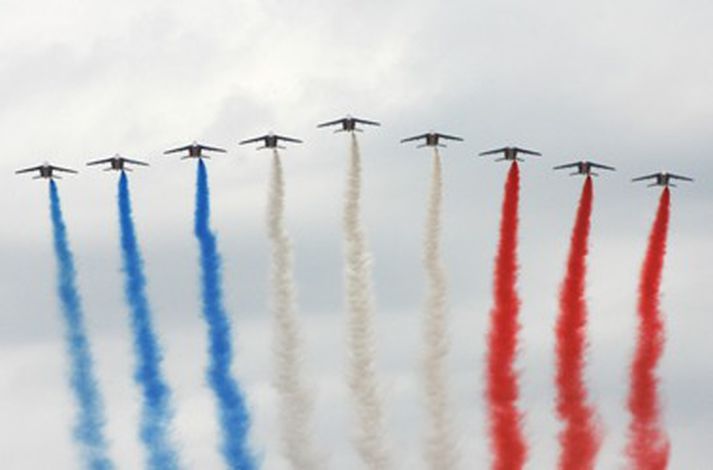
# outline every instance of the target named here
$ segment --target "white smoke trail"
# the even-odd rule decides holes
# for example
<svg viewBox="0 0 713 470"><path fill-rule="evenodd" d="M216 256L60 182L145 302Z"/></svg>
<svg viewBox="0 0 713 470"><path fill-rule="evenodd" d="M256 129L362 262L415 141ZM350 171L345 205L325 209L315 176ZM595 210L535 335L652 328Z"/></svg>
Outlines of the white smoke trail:
<svg viewBox="0 0 713 470"><path fill-rule="evenodd" d="M426 402L429 420L427 428L425 454L429 468L436 470L450 470L457 467L458 456L452 428L452 414L450 406L446 374L446 359L449 348L447 334L447 290L445 269L441 258L440 245L441 232L442 180L441 160L438 149L434 147L432 175L425 228L423 260L428 282L428 293L425 305L425 328L424 332L425 346L423 361L425 380Z"/></svg>
<svg viewBox="0 0 713 470"><path fill-rule="evenodd" d="M358 453L368 470L382 470L390 467L390 459L385 441L382 405L376 381L375 366L375 343L373 327L373 311L370 276L370 260L360 219L361 170L360 153L356 137L352 132L343 222L345 242L346 270L346 291L348 314L349 372L349 384L355 401L357 420L355 443Z"/></svg>
<svg viewBox="0 0 713 470"><path fill-rule="evenodd" d="M284 185L281 162L278 152L274 149L268 208L268 233L271 244L272 263L271 268L271 307L275 321L275 342L274 347L276 366L275 384L280 395L279 409L281 437L286 458L295 470L311 470L323 468L322 460L314 445L311 425L313 405L313 400L309 388L304 385L301 367L302 359L302 347L297 316L293 273L292 246L284 226Z"/></svg>

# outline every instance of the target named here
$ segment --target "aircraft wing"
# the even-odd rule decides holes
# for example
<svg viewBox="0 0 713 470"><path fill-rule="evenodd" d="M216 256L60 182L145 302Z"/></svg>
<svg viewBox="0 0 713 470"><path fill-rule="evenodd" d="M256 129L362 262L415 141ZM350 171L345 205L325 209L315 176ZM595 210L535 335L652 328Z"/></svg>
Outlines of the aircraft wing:
<svg viewBox="0 0 713 470"><path fill-rule="evenodd" d="M403 143L414 141L416 141L427 137L429 135L427 134L421 134L423 135L419 135L402 139L400 142Z"/></svg>
<svg viewBox="0 0 713 470"><path fill-rule="evenodd" d="M123 159L125 162L138 165L149 166L149 164L145 162L131 159L127 158L123 158Z"/></svg>
<svg viewBox="0 0 713 470"><path fill-rule="evenodd" d="M114 159L112 158L105 158L107 159L103 159L87 162L87 165L96 165L100 164L109 163ZM126 159L125 159L125 160L129 161Z"/></svg>
<svg viewBox="0 0 713 470"><path fill-rule="evenodd" d="M191 145L187 145L187 146L180 147L164 151L163 153L165 154L169 154L182 152L188 150L192 147Z"/></svg>
<svg viewBox="0 0 713 470"><path fill-rule="evenodd" d="M295 138L278 135L275 135L275 137L279 140L296 143L302 143L302 140L297 139Z"/></svg>
<svg viewBox="0 0 713 470"><path fill-rule="evenodd" d="M369 125L378 126L380 126L380 123L375 121L368 120L359 118L353 118L354 121L358 123Z"/></svg>
<svg viewBox="0 0 713 470"><path fill-rule="evenodd" d="M694 180L691 178L679 175L669 173L669 177L671 178L680 180L693 182Z"/></svg>
<svg viewBox="0 0 713 470"><path fill-rule="evenodd" d="M574 168L579 166L579 163L577 162L574 163L564 164L552 167L555 170L570 168Z"/></svg>
<svg viewBox="0 0 713 470"><path fill-rule="evenodd" d="M538 152L520 148L515 147L516 152L525 154L530 155L537 156L541 156L542 154Z"/></svg>
<svg viewBox="0 0 713 470"><path fill-rule="evenodd" d="M634 178L631 180L632 182L641 181L658 177L659 175L659 173L656 173L652 174Z"/></svg>
<svg viewBox="0 0 713 470"><path fill-rule="evenodd" d="M590 162L590 166L592 167L609 170L615 171L615 168L613 167L601 164Z"/></svg>
<svg viewBox="0 0 713 470"><path fill-rule="evenodd" d="M499 148L501 149L496 149L479 153L479 156L484 156L496 154L506 151L506 148Z"/></svg>
<svg viewBox="0 0 713 470"><path fill-rule="evenodd" d="M57 171L61 171L69 173L78 173L77 171L72 169L54 166L55 165L50 165L50 168Z"/></svg>
<svg viewBox="0 0 713 470"><path fill-rule="evenodd" d="M19 174L24 173L28 173L40 170L43 167L41 166L35 166L37 167L32 167L19 170L18 170L14 173Z"/></svg>
<svg viewBox="0 0 713 470"><path fill-rule="evenodd" d="M457 141L463 141L464 139L460 137L449 135L445 134L437 133L438 136L445 139Z"/></svg>
<svg viewBox="0 0 713 470"><path fill-rule="evenodd" d="M244 140L239 142L239 145L242 145L252 143L260 142L265 140L268 136L264 135L264 136L257 137L249 139Z"/></svg>
<svg viewBox="0 0 713 470"><path fill-rule="evenodd" d="M221 148L204 145L199 145L202 149L210 151L217 152L226 153L226 150Z"/></svg>
<svg viewBox="0 0 713 470"><path fill-rule="evenodd" d="M338 124L339 124L345 121L345 118L341 118L343 119L338 119L336 120L323 123L317 125L318 128L326 127L331 126Z"/></svg>

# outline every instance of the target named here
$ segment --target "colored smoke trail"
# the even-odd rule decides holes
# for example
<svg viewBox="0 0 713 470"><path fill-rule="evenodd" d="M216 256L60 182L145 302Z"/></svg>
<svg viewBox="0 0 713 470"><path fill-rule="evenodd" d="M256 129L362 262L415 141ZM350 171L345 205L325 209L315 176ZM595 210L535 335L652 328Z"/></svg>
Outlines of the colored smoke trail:
<svg viewBox="0 0 713 470"><path fill-rule="evenodd" d="M349 385L355 401L357 420L357 428L355 437L357 450L365 466L370 470L378 470L390 468L390 460L385 440L383 411L377 383L375 368L375 343L373 321L374 312L371 288L370 258L360 218L361 170L360 152L356 136L351 133L350 158L348 169L343 222L345 242L346 268L346 290L348 314L349 376Z"/></svg>
<svg viewBox="0 0 713 470"><path fill-rule="evenodd" d="M518 317L520 302L516 291L517 275L517 242L518 220L519 170L517 162L513 162L507 177L501 215L500 238L495 262L494 283L494 305L491 311L491 321L488 337L486 397L489 417L489 431L492 455L492 468L496 470L510 470L522 468L527 457L527 447L521 426L522 414L517 410L518 390L517 376L514 366L517 349Z"/></svg>
<svg viewBox="0 0 713 470"><path fill-rule="evenodd" d="M222 437L221 451L230 469L250 470L257 467L248 445L248 436L250 421L244 397L238 384L231 374L231 367L233 357L230 322L223 304L220 259L217 249L216 239L209 226L210 212L208 179L204 162L200 158L197 168L197 180L195 222L195 232L200 248L202 300L202 311L208 326L209 360L207 372L207 380L216 397L217 401Z"/></svg>
<svg viewBox="0 0 713 470"><path fill-rule="evenodd" d="M72 389L79 408L74 430L74 438L80 445L84 468L95 470L104 470L113 469L114 465L109 458L107 441L104 435L104 413L102 399L99 392L93 370L93 361L85 326L80 297L76 285L76 274L73 255L69 248L66 229L63 218L58 191L54 180L49 180L50 204L54 243L54 249L58 267L58 292L66 330L65 335L70 363L70 380Z"/></svg>
<svg viewBox="0 0 713 470"><path fill-rule="evenodd" d="M275 383L280 395L280 414L282 439L287 459L295 470L309 470L322 468L323 464L312 440L313 435L311 426L313 405L313 398L305 384L301 369L303 358L299 324L296 312L296 291L293 276L293 259L291 242L284 226L284 183L282 166L278 152L274 149L268 207L268 233L271 244L272 263L271 268L271 297L272 309L275 321L275 348L276 374Z"/></svg>
<svg viewBox="0 0 713 470"><path fill-rule="evenodd" d="M125 284L125 296L131 312L131 326L136 360L134 378L141 389L143 399L140 437L147 450L147 468L168 470L179 468L178 455L170 439L170 423L172 415L171 402L171 394L161 371L162 356L152 321L152 314L146 294L146 283L140 251L133 221L129 186L126 174L122 171L119 181L118 192L119 219L121 235L121 246Z"/></svg>
<svg viewBox="0 0 713 470"><path fill-rule="evenodd" d="M630 370L630 389L628 403L631 420L629 427L629 442L627 448L627 454L634 469L641 470L658 470L667 468L669 455L669 442L667 434L661 425L660 408L657 386L656 367L663 351L665 337L663 320L659 303L661 279L666 249L670 204L670 192L667 186L661 195L655 219L649 236L647 249L640 276L638 306L639 328L635 357Z"/></svg>
<svg viewBox="0 0 713 470"><path fill-rule="evenodd" d="M587 307L585 296L586 282L586 265L593 199L593 186L591 177L587 176L582 191L572 232L566 274L561 287L559 302L559 313L556 326L556 362L557 412L559 417L564 423L564 428L559 435L560 447L559 468L563 470L594 470L596 457L601 441L601 437L594 409L589 405L584 377L586 341Z"/></svg>
<svg viewBox="0 0 713 470"><path fill-rule="evenodd" d="M427 437L426 456L429 467L434 470L447 470L455 468L458 458L452 427L452 415L450 407L447 382L446 359L449 348L447 334L447 281L440 250L441 234L441 212L443 193L441 159L437 147L434 147L432 178L429 197L424 243L424 265L428 280L428 293L425 309L425 350L424 359L425 383L429 421Z"/></svg>

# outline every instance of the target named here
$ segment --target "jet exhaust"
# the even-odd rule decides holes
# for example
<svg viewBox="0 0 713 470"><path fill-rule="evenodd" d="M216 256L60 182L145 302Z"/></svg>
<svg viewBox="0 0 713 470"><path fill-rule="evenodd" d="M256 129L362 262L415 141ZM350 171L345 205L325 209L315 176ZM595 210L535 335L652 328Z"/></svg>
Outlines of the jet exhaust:
<svg viewBox="0 0 713 470"><path fill-rule="evenodd" d="M162 354L152 319L152 313L146 294L146 281L142 259L133 220L129 185L127 175L122 171L119 180L118 195L119 220L121 239L121 250L125 280L124 292L131 314L130 320L136 359L134 378L142 393L142 404L140 438L147 451L146 468L158 470L169 470L179 468L179 458L177 450L171 440L170 431L172 415L171 392L161 370Z"/></svg>
<svg viewBox="0 0 713 470"><path fill-rule="evenodd" d="M210 228L209 190L206 167L202 159L198 159L195 222L194 232L199 243L201 271L202 312L208 327L209 362L206 374L207 380L216 397L222 437L221 451L229 468L237 470L252 470L258 467L248 446L248 438L250 419L243 393L238 383L231 375L231 368L233 357L230 320L224 307L222 292L221 260L217 248L216 238Z"/></svg>
<svg viewBox="0 0 713 470"><path fill-rule="evenodd" d="M488 336L486 401L488 406L489 422L489 433L492 456L492 469L497 470L521 469L524 465L527 455L527 446L522 428L522 414L516 406L519 394L517 376L514 366L517 350L517 335L519 328L518 318L520 303L517 292L517 247L519 180L519 168L517 162L513 162L510 168L505 186L500 227L500 237L495 261L494 284L494 305L492 309Z"/></svg>
<svg viewBox="0 0 713 470"><path fill-rule="evenodd" d="M556 407L558 416L564 426L559 435L560 452L558 467L562 470L594 470L596 458L601 442L601 433L594 408L589 404L584 374L586 346L587 306L585 296L588 247L593 199L593 185L591 176L587 176L582 191L571 236L569 253L565 277L562 283L559 298L559 313L555 329L556 335Z"/></svg>
<svg viewBox="0 0 713 470"><path fill-rule="evenodd" d="M108 454L108 445L104 432L105 417L103 401L96 382L93 359L85 324L81 300L76 284L76 274L73 254L69 246L66 228L63 218L60 199L55 181L50 179L49 188L51 219L53 231L54 249L57 265L58 293L65 326L65 336L70 365L70 382L74 397L79 407L73 434L80 448L83 467L92 470L107 470L115 468Z"/></svg>
<svg viewBox="0 0 713 470"><path fill-rule="evenodd" d="M382 470L390 467L390 458L385 437L383 409L375 371L375 344L373 320L374 313L371 281L370 258L360 218L361 178L361 157L356 136L352 132L350 144L350 157L347 174L343 224L345 242L345 258L346 298L348 314L348 346L349 350L348 381L354 400L357 422L355 434L355 444L357 451L365 466L371 470Z"/></svg>
<svg viewBox="0 0 713 470"><path fill-rule="evenodd" d="M429 468L436 470L447 470L455 468L458 462L457 447L453 434L453 421L447 382L446 359L449 349L447 333L447 279L441 255L441 215L443 192L441 158L437 147L434 147L432 177L428 202L423 251L423 260L428 282L428 292L425 304L425 318L424 331L425 347L423 361L426 397L429 420L426 438L426 458Z"/></svg>
<svg viewBox="0 0 713 470"><path fill-rule="evenodd" d="M629 441L626 450L627 455L633 468L639 470L657 470L667 468L669 457L669 441L666 431L662 426L660 414L660 400L658 394L658 379L656 373L657 364L662 354L665 340L664 324L660 307L660 287L666 249L670 207L670 190L666 186L661 194L655 219L649 236L647 249L641 271L638 296L638 336L635 354L630 370L630 386L628 404L630 414Z"/></svg>
<svg viewBox="0 0 713 470"><path fill-rule="evenodd" d="M293 469L300 470L316 470L325 466L314 445L312 427L313 397L310 388L305 385L302 369L303 357L299 323L296 310L296 291L293 276L293 258L291 242L284 225L284 183L282 165L278 151L274 149L273 153L271 178L268 202L268 235L271 242L271 307L275 323L274 353L275 357L275 384L280 395L279 413L281 424L282 441L286 457Z"/></svg>

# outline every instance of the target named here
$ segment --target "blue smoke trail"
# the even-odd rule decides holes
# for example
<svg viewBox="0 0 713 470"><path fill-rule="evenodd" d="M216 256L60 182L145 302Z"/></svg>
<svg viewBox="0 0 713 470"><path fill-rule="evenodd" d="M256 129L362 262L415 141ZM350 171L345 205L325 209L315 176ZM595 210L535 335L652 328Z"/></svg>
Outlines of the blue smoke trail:
<svg viewBox="0 0 713 470"><path fill-rule="evenodd" d="M216 396L218 403L223 441L221 449L229 469L250 470L256 468L254 457L248 447L247 439L250 421L244 398L238 384L231 375L230 370L233 356L230 323L223 304L221 283L220 258L217 249L215 236L211 231L209 225L210 212L207 173L203 160L199 160L197 170L195 222L194 230L200 246L200 257L202 272L202 300L203 314L208 325L209 341L209 363L207 373L207 379Z"/></svg>
<svg viewBox="0 0 713 470"><path fill-rule="evenodd" d="M118 199L122 257L125 276L125 295L131 311L131 322L136 360L134 379L141 388L143 398L140 437L148 452L147 459L147 468L158 470L171 470L179 468L177 453L170 439L170 422L172 417L171 394L160 369L162 358L160 348L152 322L152 316L146 294L146 281L143 269L143 264L134 228L128 179L123 170L119 179Z"/></svg>
<svg viewBox="0 0 713 470"><path fill-rule="evenodd" d="M55 182L50 180L50 202L55 254L58 266L58 290L66 329L65 333L70 362L71 376L71 386L79 406L78 414L74 429L74 437L81 447L84 468L95 470L107 470L115 468L108 456L108 446L103 433L104 419L103 404L97 386L93 370L93 362L85 328L81 303L75 280L76 275L73 257L68 245L66 229L63 219L59 196Z"/></svg>

